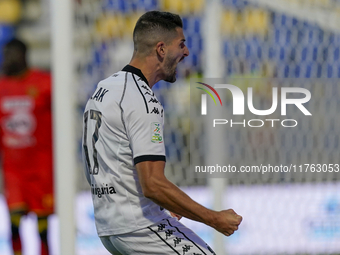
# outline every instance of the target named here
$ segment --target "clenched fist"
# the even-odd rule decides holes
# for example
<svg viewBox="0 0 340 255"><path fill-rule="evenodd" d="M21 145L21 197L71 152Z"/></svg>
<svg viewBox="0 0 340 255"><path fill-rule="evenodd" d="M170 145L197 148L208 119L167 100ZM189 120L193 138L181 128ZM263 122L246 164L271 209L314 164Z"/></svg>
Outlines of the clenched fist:
<svg viewBox="0 0 340 255"><path fill-rule="evenodd" d="M228 236L232 235L238 228L238 227L242 220L242 217L235 212L234 210L230 209L226 210L224 210L216 213L215 217L211 225L213 228L225 235Z"/></svg>

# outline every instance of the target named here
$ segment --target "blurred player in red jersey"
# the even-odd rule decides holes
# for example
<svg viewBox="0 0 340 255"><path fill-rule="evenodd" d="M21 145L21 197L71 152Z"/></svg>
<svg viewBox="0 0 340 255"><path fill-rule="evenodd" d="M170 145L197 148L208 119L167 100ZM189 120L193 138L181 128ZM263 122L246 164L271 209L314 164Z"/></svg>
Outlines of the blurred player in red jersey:
<svg viewBox="0 0 340 255"><path fill-rule="evenodd" d="M2 164L6 199L10 213L12 237L12 244L15 255L22 254L19 230L20 218L30 212L34 212L38 218L38 228L41 241L41 255L49 255L47 239L48 216L53 213L53 184L52 139L51 102L51 76L47 73L29 68L26 61L27 46L18 39L13 39L4 46L3 53L4 58L2 66L3 74L0 79L0 115Z"/></svg>

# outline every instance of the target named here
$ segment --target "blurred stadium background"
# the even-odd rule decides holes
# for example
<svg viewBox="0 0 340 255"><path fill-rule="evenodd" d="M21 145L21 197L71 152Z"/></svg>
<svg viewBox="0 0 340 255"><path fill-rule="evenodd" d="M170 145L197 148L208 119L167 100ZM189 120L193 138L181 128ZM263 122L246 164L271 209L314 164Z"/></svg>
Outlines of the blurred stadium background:
<svg viewBox="0 0 340 255"><path fill-rule="evenodd" d="M340 78L340 0L218 0L221 13L220 32L218 38L204 38L205 14L209 0L74 0L74 51L77 93L77 123L76 127L78 155L76 212L77 216L77 254L107 254L96 235L88 186L82 171L80 152L83 107L98 81L121 69L128 63L132 55L132 33L135 23L143 12L156 9L180 14L183 19L184 29L190 54L178 67L178 81L174 84L160 82L155 87L155 92L165 109L165 139L167 155L166 175L175 183L185 189L195 200L212 207L212 192L209 188L207 179L197 178L187 171L189 167L189 135L199 135L205 131L203 126L190 130L189 116L190 80L204 77L206 66L206 46L210 41L219 40L222 46L218 53L224 61L218 64L223 70L224 77L239 78L309 78L316 81L320 78ZM234 236L225 240L227 254L340 254L340 173L302 173L298 175L265 175L250 173L246 174L235 174L226 181L226 189L220 191L224 196L223 207L231 207L244 216L244 223ZM336 115L340 110L340 84L336 82L329 86L321 84L313 87L311 108L318 109L320 114L330 112L334 113L333 117L325 127L319 118L303 126L298 132L280 133L280 139L273 141L267 130L255 132L233 133L228 143L236 148L229 147L228 151L241 150L238 157L227 156L234 165L240 164L251 165L261 164L269 154L280 154L283 162L315 160L319 163L340 163L340 118ZM45 69L51 69L51 55L50 0L0 0L0 47L15 35L27 41L31 49L29 57L31 65ZM0 254L9 254L7 218L3 200L1 195L0 226ZM184 221L213 246L212 231L201 224ZM27 241L26 247L27 255L35 255L36 244ZM268 91L260 88L254 91L264 102L268 97ZM58 255L58 244L54 240L52 255ZM33 217L29 217L25 226L30 229ZM52 218L52 227L57 228L56 218ZM305 159L298 153L307 151ZM261 153L256 152L256 148L264 148ZM58 238L53 233L51 239Z"/></svg>

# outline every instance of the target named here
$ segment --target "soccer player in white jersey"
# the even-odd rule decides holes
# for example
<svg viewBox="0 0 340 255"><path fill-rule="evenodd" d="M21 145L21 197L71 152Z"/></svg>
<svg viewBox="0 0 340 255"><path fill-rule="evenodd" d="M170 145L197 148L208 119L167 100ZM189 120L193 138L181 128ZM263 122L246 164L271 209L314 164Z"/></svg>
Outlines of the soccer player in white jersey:
<svg viewBox="0 0 340 255"><path fill-rule="evenodd" d="M229 236L237 230L242 218L232 210L212 211L195 202L164 176L164 170L166 158L163 137L163 108L151 89L156 82L163 80L173 83L176 79L176 68L178 63L190 54L185 44L181 18L177 15L166 12L150 11L141 16L137 22L133 33L134 49L132 60L123 69L99 83L96 90L86 105L84 116L83 153L86 177L91 186L97 232L107 250L114 254L134 255L139 254L186 254L215 254L211 248L193 232L178 221L181 216L209 225L225 235Z"/></svg>

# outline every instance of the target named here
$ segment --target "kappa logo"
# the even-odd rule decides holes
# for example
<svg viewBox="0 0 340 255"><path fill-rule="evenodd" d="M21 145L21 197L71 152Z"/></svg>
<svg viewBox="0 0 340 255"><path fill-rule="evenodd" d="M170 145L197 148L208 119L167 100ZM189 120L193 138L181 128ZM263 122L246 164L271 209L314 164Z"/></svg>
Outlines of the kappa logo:
<svg viewBox="0 0 340 255"><path fill-rule="evenodd" d="M148 103L159 103L159 101L155 98L151 98Z"/></svg>
<svg viewBox="0 0 340 255"><path fill-rule="evenodd" d="M162 223L158 225L158 231L162 231L167 225Z"/></svg>
<svg viewBox="0 0 340 255"><path fill-rule="evenodd" d="M194 247L190 245L185 245L181 248L183 249L183 255L191 249L191 247Z"/></svg>
<svg viewBox="0 0 340 255"><path fill-rule="evenodd" d="M154 97L154 93L152 91L152 94L148 91L143 94L145 95L149 95L153 97Z"/></svg>
<svg viewBox="0 0 340 255"><path fill-rule="evenodd" d="M175 237L174 240L174 244L175 248L179 243L180 245L180 243L183 239L184 238Z"/></svg>
<svg viewBox="0 0 340 255"><path fill-rule="evenodd" d="M152 111L149 113L153 114L151 113L158 114L159 116L160 113L158 109L159 108L154 107Z"/></svg>
<svg viewBox="0 0 340 255"><path fill-rule="evenodd" d="M156 143L162 143L163 141L163 136L162 127L161 123L154 122L152 123L151 124L151 142Z"/></svg>
<svg viewBox="0 0 340 255"><path fill-rule="evenodd" d="M149 91L151 89L145 85L141 85L142 88Z"/></svg>
<svg viewBox="0 0 340 255"><path fill-rule="evenodd" d="M167 240L168 238L169 237L172 235L173 235L174 231L175 233L176 231L168 229L168 230L165 231L166 237Z"/></svg>

